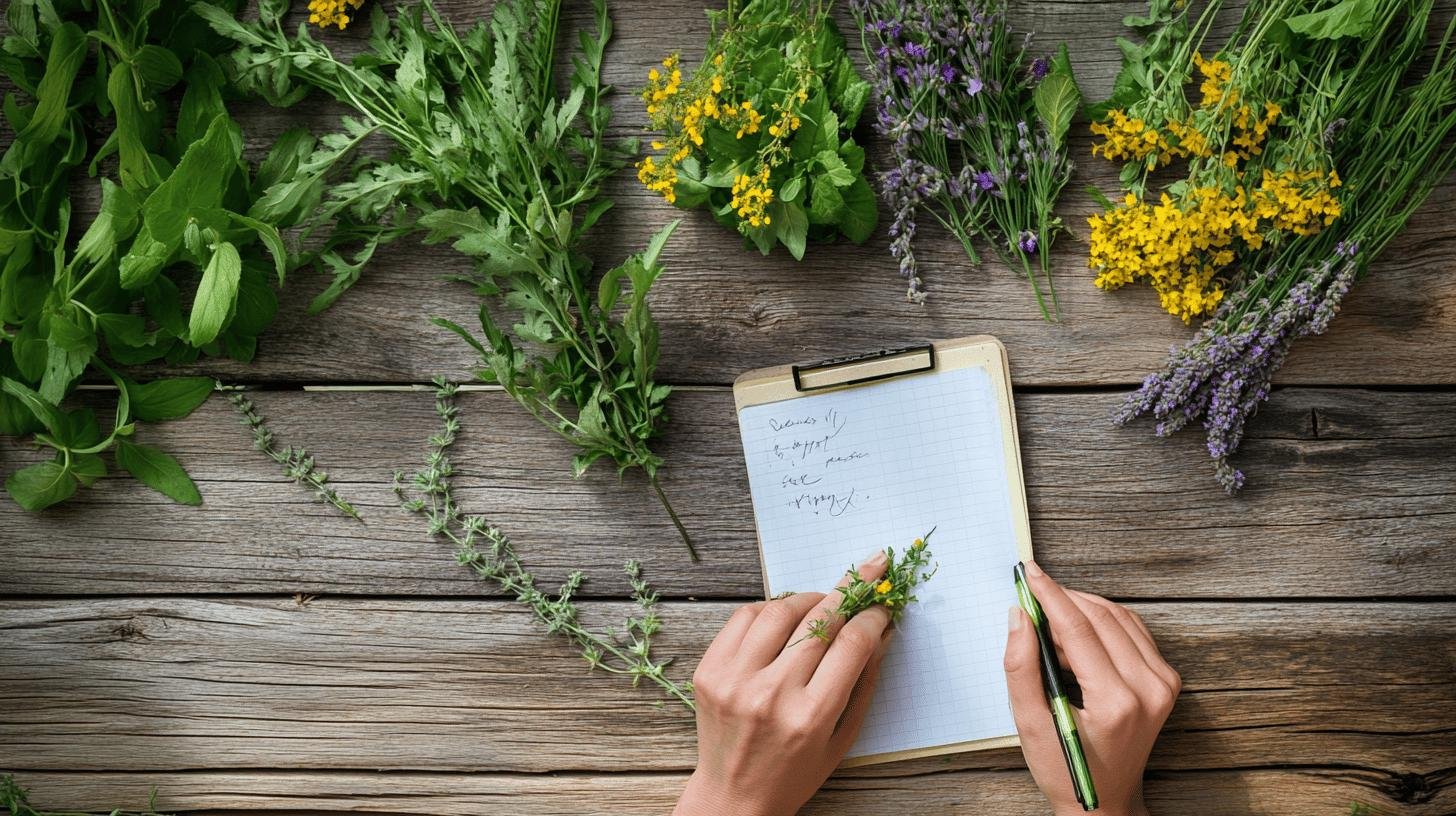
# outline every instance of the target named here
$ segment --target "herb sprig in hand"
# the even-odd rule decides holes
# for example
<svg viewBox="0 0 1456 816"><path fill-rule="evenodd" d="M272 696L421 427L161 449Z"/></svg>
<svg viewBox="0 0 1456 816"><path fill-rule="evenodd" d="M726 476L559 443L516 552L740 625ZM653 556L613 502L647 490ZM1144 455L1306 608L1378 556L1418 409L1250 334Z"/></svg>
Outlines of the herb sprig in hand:
<svg viewBox="0 0 1456 816"><path fill-rule="evenodd" d="M932 577L938 567L930 565L929 540L935 531L934 527L922 537L916 539L897 561L893 547L887 547L885 551L888 563L883 577L873 582L863 580L855 567L846 571L847 582L836 588L841 595L839 603L833 614L846 621L874 605L884 606L890 614L892 622L898 622L908 605L917 599L914 593L917 586ZM818 618L808 624L806 633L800 640L812 637L826 642L830 639L829 630L831 622L830 618Z"/></svg>

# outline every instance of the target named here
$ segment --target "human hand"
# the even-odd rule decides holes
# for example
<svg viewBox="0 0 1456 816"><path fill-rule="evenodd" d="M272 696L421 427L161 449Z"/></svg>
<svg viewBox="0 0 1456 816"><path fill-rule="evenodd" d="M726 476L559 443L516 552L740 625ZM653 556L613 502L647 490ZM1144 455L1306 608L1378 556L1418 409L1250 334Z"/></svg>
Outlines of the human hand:
<svg viewBox="0 0 1456 816"><path fill-rule="evenodd" d="M883 606L873 606L846 622L835 613L840 593L815 592L751 604L737 610L706 651L694 675L699 753L698 764L674 812L675 816L787 816L797 812L842 760L860 730L890 635L890 615ZM888 562L883 550L857 567L861 579L873 582L883 576ZM811 620L828 619L829 642L806 636Z"/></svg>
<svg viewBox="0 0 1456 816"><path fill-rule="evenodd" d="M1100 811L1108 816L1145 816L1141 781L1150 751L1181 690L1181 676L1163 660L1148 629L1136 614L1099 596L1062 588L1033 562L1026 562L1026 572L1032 592L1045 612L1058 651L1082 689L1083 707L1075 712L1079 731L1100 802ZM1036 783L1050 801L1057 816L1081 814L1042 685L1036 629L1028 615L1018 607L1013 607L1004 662L1012 707L1026 761Z"/></svg>

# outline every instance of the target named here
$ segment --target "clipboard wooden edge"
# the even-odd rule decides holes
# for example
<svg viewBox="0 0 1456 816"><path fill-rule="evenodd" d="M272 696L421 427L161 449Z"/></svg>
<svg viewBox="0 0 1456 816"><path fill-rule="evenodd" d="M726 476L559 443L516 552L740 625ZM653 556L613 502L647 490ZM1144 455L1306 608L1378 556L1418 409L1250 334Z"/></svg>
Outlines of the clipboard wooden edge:
<svg viewBox="0 0 1456 816"><path fill-rule="evenodd" d="M1003 445L1018 553L1022 560L1032 559L1032 544L1008 357L1004 345L994 336L979 335L933 342L934 369L919 368L903 373L908 377L932 375L937 372L983 365L992 375L1001 421ZM860 387L870 387L898 377L896 360L892 357L873 357L844 364L841 369L845 379L861 382L819 387L811 391L800 391L796 386L795 366L788 364L751 370L739 376L734 383L735 416L745 408ZM1020 746L1019 735L1012 734L943 745L847 758L838 767L847 768L966 752ZM763 565L762 539L757 537L765 599L771 595Z"/></svg>

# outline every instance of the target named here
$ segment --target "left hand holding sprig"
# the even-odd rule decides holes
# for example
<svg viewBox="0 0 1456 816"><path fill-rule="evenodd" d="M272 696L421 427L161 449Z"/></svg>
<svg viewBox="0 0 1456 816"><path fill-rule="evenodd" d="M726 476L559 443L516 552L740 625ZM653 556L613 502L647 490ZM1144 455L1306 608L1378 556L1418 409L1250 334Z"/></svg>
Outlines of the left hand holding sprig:
<svg viewBox="0 0 1456 816"><path fill-rule="evenodd" d="M699 749L698 765L675 809L676 816L786 816L797 812L822 784L851 747L864 720L889 639L890 610L877 604L847 620L837 614L841 592L805 593L748 605L736 611L709 647L694 675ZM860 564L856 572L860 581L877 582L885 575L890 560L883 550ZM823 639L800 635L816 621L826 621ZM839 587L848 587L852 577L846 574Z"/></svg>

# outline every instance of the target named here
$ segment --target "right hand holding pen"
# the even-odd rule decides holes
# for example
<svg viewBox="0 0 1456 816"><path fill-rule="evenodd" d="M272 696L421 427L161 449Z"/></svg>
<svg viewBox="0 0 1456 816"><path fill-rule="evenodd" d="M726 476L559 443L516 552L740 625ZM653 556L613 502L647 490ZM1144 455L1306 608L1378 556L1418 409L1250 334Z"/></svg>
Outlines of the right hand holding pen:
<svg viewBox="0 0 1456 816"><path fill-rule="evenodd" d="M1134 613L1099 596L1062 588L1032 562L1027 562L1026 571L1031 590L1046 613L1055 644L1082 689L1083 707L1076 714L1079 732L1101 802L1100 812L1110 816L1141 816L1147 813L1142 796L1142 775L1153 745L1181 689L1181 677L1161 656L1146 626ZM1026 613L1013 606L1004 662L1014 716L1026 761L1036 783L1051 802L1057 816L1081 814L1043 689L1036 630Z"/></svg>

